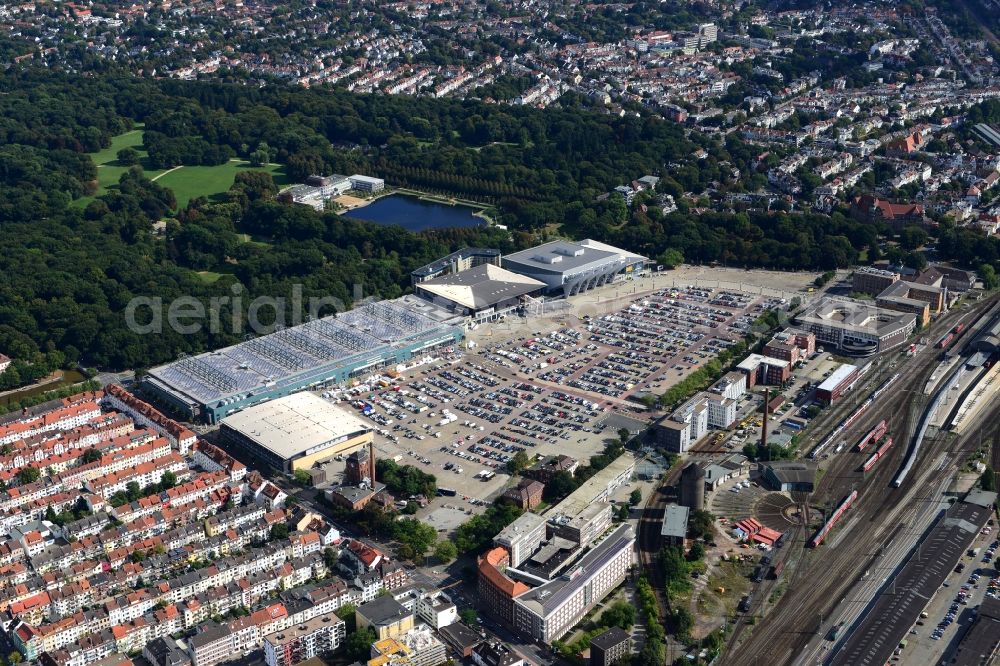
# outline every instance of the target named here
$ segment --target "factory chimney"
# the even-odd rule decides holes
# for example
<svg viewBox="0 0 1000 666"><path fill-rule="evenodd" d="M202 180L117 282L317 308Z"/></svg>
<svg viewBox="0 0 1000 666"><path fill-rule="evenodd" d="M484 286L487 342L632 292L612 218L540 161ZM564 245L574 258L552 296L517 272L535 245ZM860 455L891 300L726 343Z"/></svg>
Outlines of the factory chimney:
<svg viewBox="0 0 1000 666"><path fill-rule="evenodd" d="M371 477L372 489L375 490L375 479L376 471L375 460L374 443L372 440L369 444L369 460Z"/></svg>
<svg viewBox="0 0 1000 666"><path fill-rule="evenodd" d="M760 450L758 454L759 459L770 461L770 454L768 446L768 427L769 411L770 393L769 388L765 388L765 392L760 446Z"/></svg>

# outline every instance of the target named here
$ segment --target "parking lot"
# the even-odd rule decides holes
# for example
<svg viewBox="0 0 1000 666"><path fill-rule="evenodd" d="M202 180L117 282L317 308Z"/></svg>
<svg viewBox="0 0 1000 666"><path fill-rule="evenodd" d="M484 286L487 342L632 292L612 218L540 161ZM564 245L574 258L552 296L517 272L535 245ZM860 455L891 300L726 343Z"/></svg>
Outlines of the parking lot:
<svg viewBox="0 0 1000 666"><path fill-rule="evenodd" d="M490 355L456 350L446 355L421 359L397 377L376 376L352 387L323 391L323 396L355 411L373 423L377 455L396 460L401 465L411 464L437 477L437 486L448 494L433 501L417 515L448 531L462 522L461 515L481 510L503 489L509 477L506 464L521 451L530 457L565 454L584 462L605 447L604 437L617 438L617 430L605 435L597 422L606 416L606 407L569 391L558 390L520 379L506 367L492 361ZM336 460L330 467L335 479L344 463Z"/></svg>
<svg viewBox="0 0 1000 666"><path fill-rule="evenodd" d="M893 657L893 661L899 663L943 663L956 648L975 617L977 607L987 595L1000 598L1000 576L992 564L1000 550L994 529L986 528L972 545L977 555L964 554L958 567L950 573L943 586L929 602L921 618L911 629L906 638L907 645Z"/></svg>

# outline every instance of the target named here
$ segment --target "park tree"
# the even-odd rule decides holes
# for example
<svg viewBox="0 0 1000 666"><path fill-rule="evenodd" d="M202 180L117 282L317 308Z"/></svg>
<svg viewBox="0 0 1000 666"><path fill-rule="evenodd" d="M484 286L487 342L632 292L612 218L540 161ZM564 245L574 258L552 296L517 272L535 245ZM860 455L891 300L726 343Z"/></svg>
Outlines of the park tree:
<svg viewBox="0 0 1000 666"><path fill-rule="evenodd" d="M996 481L996 476L994 470L988 465L980 478L980 483L982 490L991 492L995 491L997 486Z"/></svg>
<svg viewBox="0 0 1000 666"><path fill-rule="evenodd" d="M276 523L270 527L270 539L273 541L287 539L289 532L289 528L287 524L283 523Z"/></svg>
<svg viewBox="0 0 1000 666"><path fill-rule="evenodd" d="M135 148L127 147L117 151L116 157L120 165L129 167L139 165L141 157L140 153Z"/></svg>
<svg viewBox="0 0 1000 666"><path fill-rule="evenodd" d="M355 661L367 662L371 655L371 646L378 638L374 630L370 627L363 627L365 628L356 629L353 633L349 633L345 645L346 655L348 660Z"/></svg>
<svg viewBox="0 0 1000 666"><path fill-rule="evenodd" d="M629 499L629 504L632 506L636 506L641 502L642 498L642 494L641 490L637 488L633 490L630 494Z"/></svg>

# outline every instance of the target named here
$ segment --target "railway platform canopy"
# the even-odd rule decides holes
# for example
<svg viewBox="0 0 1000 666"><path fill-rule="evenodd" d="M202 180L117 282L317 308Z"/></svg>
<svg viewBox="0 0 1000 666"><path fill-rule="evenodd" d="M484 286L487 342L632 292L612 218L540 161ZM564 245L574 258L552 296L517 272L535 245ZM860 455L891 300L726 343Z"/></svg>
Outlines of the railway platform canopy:
<svg viewBox="0 0 1000 666"><path fill-rule="evenodd" d="M896 575L888 581L858 623L835 649L828 663L832 666L881 666L887 663L897 646L917 620L929 601L933 597L990 516L997 497L996 493L978 491L969 494L961 501L954 504L940 516Z"/></svg>

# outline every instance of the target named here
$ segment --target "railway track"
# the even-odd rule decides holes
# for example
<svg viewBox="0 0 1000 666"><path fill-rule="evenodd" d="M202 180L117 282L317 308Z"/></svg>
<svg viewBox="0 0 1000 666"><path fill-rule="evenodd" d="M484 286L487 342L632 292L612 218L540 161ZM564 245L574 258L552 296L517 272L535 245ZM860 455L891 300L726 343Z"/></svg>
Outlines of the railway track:
<svg viewBox="0 0 1000 666"><path fill-rule="evenodd" d="M925 497L928 486L924 481L937 470L932 463L948 445L948 437L935 434L917 456L914 474L897 490L890 485L907 454L907 446L893 447L882 462L866 475L857 471L862 459L846 450L823 462L825 469L811 504L827 506L857 488L859 500L828 538L827 544L813 551L798 550L798 563L789 579L789 589L771 612L754 627L751 635L740 645L746 626L746 617L740 618L728 643L723 665L788 664L816 633L863 571L865 564L893 535L899 524L906 523L929 497ZM909 441L918 425L920 415L929 399L923 392L923 386L938 365L940 350L928 347L899 369L901 376L893 389L843 432L843 436L850 446L880 420L886 418L891 434L900 441ZM965 455L951 455L940 473L949 473L960 465ZM976 312L985 312L992 302L977 305ZM964 435L960 440L967 447L972 439ZM831 426L844 417L850 408L832 421ZM786 547L799 548L804 538Z"/></svg>

